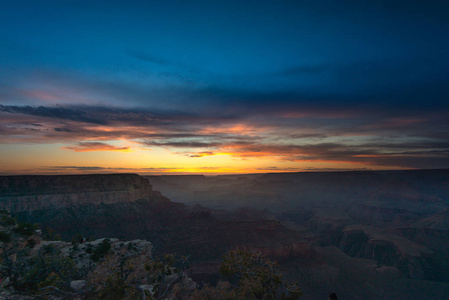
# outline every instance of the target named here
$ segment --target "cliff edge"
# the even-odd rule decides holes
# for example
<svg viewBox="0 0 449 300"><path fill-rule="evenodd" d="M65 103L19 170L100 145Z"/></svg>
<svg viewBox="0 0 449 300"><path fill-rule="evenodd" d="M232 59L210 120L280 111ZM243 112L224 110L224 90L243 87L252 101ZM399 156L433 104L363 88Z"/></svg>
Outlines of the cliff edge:
<svg viewBox="0 0 449 300"><path fill-rule="evenodd" d="M83 175L27 176L0 176L0 208L6 209L12 213L50 208L69 207L84 204L109 204L121 202L131 202L143 199L148 199L152 196L161 194L154 191L148 180L135 174L101 174L96 175Z"/></svg>

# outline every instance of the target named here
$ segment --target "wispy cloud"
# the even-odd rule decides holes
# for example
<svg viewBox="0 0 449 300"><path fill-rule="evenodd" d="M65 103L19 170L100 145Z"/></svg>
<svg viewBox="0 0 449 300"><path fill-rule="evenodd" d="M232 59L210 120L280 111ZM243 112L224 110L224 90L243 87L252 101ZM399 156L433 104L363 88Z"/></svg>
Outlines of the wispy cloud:
<svg viewBox="0 0 449 300"><path fill-rule="evenodd" d="M90 123L95 124L102 125L106 124L105 120L101 120L95 117L84 110L77 109L73 108L57 107L52 107L40 106L36 107L28 106L8 106L0 105L0 113L22 114L51 119L68 120L72 121Z"/></svg>
<svg viewBox="0 0 449 300"><path fill-rule="evenodd" d="M207 173L211 174L232 173L236 173L235 169L223 167L214 167L206 166L193 168L177 167L170 168L164 167L156 168L135 168L113 167L91 166L84 166L70 165L68 166L42 166L33 170L27 170L26 172L22 172L15 170L10 170L10 172L0 173L1 175L24 174L45 174L49 175L66 174L88 174L97 173L101 174L118 173L135 173L143 175L158 175L162 174L177 175L181 175L195 173Z"/></svg>
<svg viewBox="0 0 449 300"><path fill-rule="evenodd" d="M126 53L132 57L146 62L163 66L176 67L188 70L191 70L191 67L178 61L169 59L149 53L145 53L141 51L131 50L127 50Z"/></svg>
<svg viewBox="0 0 449 300"><path fill-rule="evenodd" d="M63 147L63 149L72 150L76 152L101 151L127 151L131 149L128 147L119 147L101 142L81 142L74 146L69 146Z"/></svg>
<svg viewBox="0 0 449 300"><path fill-rule="evenodd" d="M1 143L65 143L64 149L78 152L97 151L130 151L135 147L142 149L164 148L171 153L197 159L208 156L227 155L238 159L259 158L270 159L274 161L348 163L372 166L416 168L425 166L432 167L449 167L449 123L445 119L446 113L431 114L427 113L399 116L383 115L375 111L364 112L350 109L345 113L329 118L327 111L302 112L293 108L280 114L267 111L259 111L253 115L243 112L232 114L228 112L193 113L97 106L37 107L27 106L4 106L0 107L0 127ZM124 146L118 146L124 141L130 142Z"/></svg>
<svg viewBox="0 0 449 300"><path fill-rule="evenodd" d="M221 143L216 142L212 142L190 141L169 141L165 142L151 141L145 141L141 144L148 146L168 147L177 148L213 148L217 147L221 145Z"/></svg>
<svg viewBox="0 0 449 300"><path fill-rule="evenodd" d="M197 152L189 154L187 154L188 157L197 158L206 156L210 156L215 155L215 153L210 151L203 151L201 152Z"/></svg>

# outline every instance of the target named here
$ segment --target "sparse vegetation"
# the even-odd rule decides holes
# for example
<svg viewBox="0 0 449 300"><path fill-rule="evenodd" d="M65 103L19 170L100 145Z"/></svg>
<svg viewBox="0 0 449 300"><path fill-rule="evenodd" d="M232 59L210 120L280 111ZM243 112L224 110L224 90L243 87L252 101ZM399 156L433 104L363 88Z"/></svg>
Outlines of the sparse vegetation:
<svg viewBox="0 0 449 300"><path fill-rule="evenodd" d="M189 266L188 257L177 257L167 253L160 258L152 257L151 251L143 251L139 243L118 243L119 248L112 249L111 240L106 238L94 248L90 242L86 247L78 247L77 241L82 240L78 236L74 238L68 251L64 254L57 245L67 245L66 243L58 244L49 243L31 252L41 241L40 236L36 234L37 224L11 222L12 218L5 215L0 230L0 277L8 279L7 287L13 288L17 293L31 295L45 299L193 299L296 299L302 294L296 284L289 285L282 278L282 274L276 263L257 253L244 250L231 251L223 257L223 262L220 270L223 275L228 277L229 281L221 281L215 286L204 285L201 289L184 272ZM84 258L86 253L90 253L90 259L97 264L77 265L76 261ZM71 284L76 281L81 282L80 288L76 289ZM57 234L50 231L53 237Z"/></svg>
<svg viewBox="0 0 449 300"><path fill-rule="evenodd" d="M102 258L108 253L111 248L111 245L110 240L106 238L100 244L93 252L91 256L91 259L94 261L98 261Z"/></svg>
<svg viewBox="0 0 449 300"><path fill-rule="evenodd" d="M9 243L11 240L11 235L8 233L4 231L0 231L0 242L7 243Z"/></svg>
<svg viewBox="0 0 449 300"><path fill-rule="evenodd" d="M83 242L83 236L80 234L75 234L74 236L73 234L71 241L74 246Z"/></svg>
<svg viewBox="0 0 449 300"><path fill-rule="evenodd" d="M38 226L35 224L33 224L21 222L22 223L18 223L18 225L14 230L16 233L25 236L30 236L35 233L36 229L38 229Z"/></svg>
<svg viewBox="0 0 449 300"><path fill-rule="evenodd" d="M44 230L45 234L43 235L44 239L48 240L49 241L58 241L62 240L62 239L61 235L51 228L46 228L46 230Z"/></svg>
<svg viewBox="0 0 449 300"><path fill-rule="evenodd" d="M11 226L16 224L16 219L13 218L7 215L3 215L1 218L0 223L2 226Z"/></svg>
<svg viewBox="0 0 449 300"><path fill-rule="evenodd" d="M216 287L206 286L201 290L194 293L194 299L286 299L297 299L303 294L297 283L291 284L284 281L282 273L276 262L267 258L259 252L253 252L241 249L229 252L224 256L220 271L223 275L227 276L230 282L219 282Z"/></svg>

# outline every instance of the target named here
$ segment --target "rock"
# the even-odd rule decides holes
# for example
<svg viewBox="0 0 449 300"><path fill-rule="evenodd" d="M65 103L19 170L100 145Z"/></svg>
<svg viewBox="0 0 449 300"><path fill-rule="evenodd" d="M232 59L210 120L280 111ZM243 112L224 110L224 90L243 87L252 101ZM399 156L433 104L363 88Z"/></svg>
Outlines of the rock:
<svg viewBox="0 0 449 300"><path fill-rule="evenodd" d="M142 199L147 199L155 194L148 180L135 174L105 174L101 175L39 176L0 176L0 208L6 209L12 213L60 207L70 207L83 204L92 204L99 205L103 203L108 204L122 202L131 202Z"/></svg>
<svg viewBox="0 0 449 300"><path fill-rule="evenodd" d="M87 242L84 244L88 245L97 246L101 244L105 239L108 239L106 238L99 238L101 239L97 239L91 242ZM111 243L116 243L120 240L119 239L115 238L108 238Z"/></svg>
<svg viewBox="0 0 449 300"><path fill-rule="evenodd" d="M191 291L195 290L197 287L198 286L196 282L192 280L193 279L187 276L184 276L182 279L182 284L185 289Z"/></svg>
<svg viewBox="0 0 449 300"><path fill-rule="evenodd" d="M149 292L152 296L153 295L155 291L152 289L154 289L154 285L144 284L146 285L139 285L138 289L140 290Z"/></svg>
<svg viewBox="0 0 449 300"><path fill-rule="evenodd" d="M0 292L0 300L28 300L35 299L35 297L27 296L13 293L15 292L13 291L3 290L3 288Z"/></svg>
<svg viewBox="0 0 449 300"><path fill-rule="evenodd" d="M86 285L86 281L84 280L75 280L70 282L70 287L75 291L79 291L83 289Z"/></svg>

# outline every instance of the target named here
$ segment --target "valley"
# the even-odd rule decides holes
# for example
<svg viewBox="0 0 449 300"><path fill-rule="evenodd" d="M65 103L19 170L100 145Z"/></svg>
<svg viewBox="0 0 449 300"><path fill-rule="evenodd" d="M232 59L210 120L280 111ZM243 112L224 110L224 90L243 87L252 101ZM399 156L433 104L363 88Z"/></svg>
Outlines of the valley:
<svg viewBox="0 0 449 300"><path fill-rule="evenodd" d="M65 241L78 234L92 238L146 239L152 242L154 253L173 253L190 256L191 264L188 275L197 282L216 282L220 277L218 269L222 255L238 247L259 251L278 261L288 279L298 282L304 293L302 299L326 299L328 291L335 290L342 299L446 299L449 294L449 170L418 170L408 171L259 174L255 175L191 176L140 176L129 174L62 176L0 176L0 205L22 220L39 224L45 230L55 230Z"/></svg>

